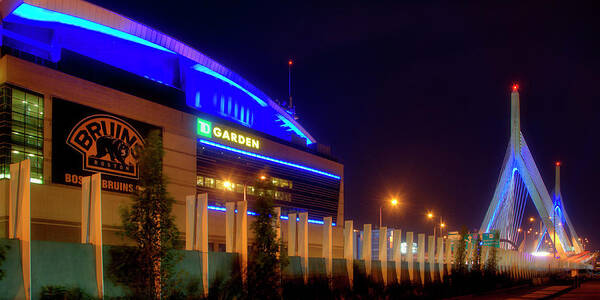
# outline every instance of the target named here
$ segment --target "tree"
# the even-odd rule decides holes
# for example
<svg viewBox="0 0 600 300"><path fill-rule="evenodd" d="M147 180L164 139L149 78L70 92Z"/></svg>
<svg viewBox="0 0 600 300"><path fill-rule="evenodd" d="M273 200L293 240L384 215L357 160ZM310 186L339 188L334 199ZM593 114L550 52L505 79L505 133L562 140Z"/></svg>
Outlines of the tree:
<svg viewBox="0 0 600 300"><path fill-rule="evenodd" d="M481 266L482 264L481 260L482 250L482 242L481 237L479 234L477 240L475 247L475 256L473 260L473 267L472 269L474 273L479 274L480 274L482 270Z"/></svg>
<svg viewBox="0 0 600 300"><path fill-rule="evenodd" d="M497 271L497 247L493 246L490 249L487 260L485 264L485 275L489 277L493 277L496 275ZM494 237L496 238L500 236L500 232L496 229L493 233Z"/></svg>
<svg viewBox="0 0 600 300"><path fill-rule="evenodd" d="M467 256L466 249L466 239L468 232L467 227L462 227L459 233L459 239L456 248L455 260L453 269L453 273L461 274L466 273L466 254Z"/></svg>
<svg viewBox="0 0 600 300"><path fill-rule="evenodd" d="M250 258L247 272L247 290L249 299L281 299L280 291L281 285L281 269L288 263L286 252L283 248L283 244L281 239L277 239L275 231L276 222L273 204L273 200L265 196L259 196L256 201L256 205L254 209L257 214L255 222L251 226L255 236L255 242L250 252ZM268 188L264 182L261 181L257 183L259 191Z"/></svg>
<svg viewBox="0 0 600 300"><path fill-rule="evenodd" d="M173 274L173 267L176 261L176 257L174 251L179 233L171 213L174 199L169 196L166 189L166 181L162 172L162 165L164 153L160 133L157 129L149 133L144 148L140 150L139 162L139 181L137 190L133 193L133 203L131 207L123 209L121 214L123 225L123 235L134 242L135 247L112 247L111 252L112 259L109 268L110 277L117 283L129 287L136 297L148 299L159 299L167 295L166 288Z"/></svg>

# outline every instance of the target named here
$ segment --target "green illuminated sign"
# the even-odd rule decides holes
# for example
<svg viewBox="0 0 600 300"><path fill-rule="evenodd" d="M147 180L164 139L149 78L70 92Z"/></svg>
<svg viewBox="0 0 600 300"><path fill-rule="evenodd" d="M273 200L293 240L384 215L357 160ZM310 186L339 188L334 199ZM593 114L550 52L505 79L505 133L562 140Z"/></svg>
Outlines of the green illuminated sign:
<svg viewBox="0 0 600 300"><path fill-rule="evenodd" d="M212 129L212 123L208 121L198 118L197 121L197 134L204 137L211 138L212 136L211 131L212 133L211 127Z"/></svg>
<svg viewBox="0 0 600 300"><path fill-rule="evenodd" d="M213 139L220 139L237 145L241 145L249 148L256 149L260 149L260 141L253 137L249 136L245 133L226 127L215 124L213 126L212 122L198 118L197 119L197 134L203 137Z"/></svg>

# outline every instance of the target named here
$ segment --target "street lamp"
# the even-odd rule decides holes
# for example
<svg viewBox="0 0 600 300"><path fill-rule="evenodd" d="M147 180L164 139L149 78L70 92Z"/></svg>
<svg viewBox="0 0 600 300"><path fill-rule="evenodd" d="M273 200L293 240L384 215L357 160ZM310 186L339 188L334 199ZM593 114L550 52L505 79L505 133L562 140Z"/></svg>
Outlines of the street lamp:
<svg viewBox="0 0 600 300"><path fill-rule="evenodd" d="M427 212L427 215L426 215L429 220L433 220L434 216L435 215L431 212ZM437 225L434 220L433 224L434 222L433 231L434 238L435 240L436 232ZM441 216L440 218L440 224L441 222Z"/></svg>
<svg viewBox="0 0 600 300"><path fill-rule="evenodd" d="M445 223L441 222L440 225L440 236L443 236L443 229L444 229L446 225Z"/></svg>
<svg viewBox="0 0 600 300"><path fill-rule="evenodd" d="M382 209L385 204L385 203L381 205L379 209L379 228L383 227L382 226ZM390 205L393 206L397 206L398 204L398 200L396 198L392 198L389 202Z"/></svg>

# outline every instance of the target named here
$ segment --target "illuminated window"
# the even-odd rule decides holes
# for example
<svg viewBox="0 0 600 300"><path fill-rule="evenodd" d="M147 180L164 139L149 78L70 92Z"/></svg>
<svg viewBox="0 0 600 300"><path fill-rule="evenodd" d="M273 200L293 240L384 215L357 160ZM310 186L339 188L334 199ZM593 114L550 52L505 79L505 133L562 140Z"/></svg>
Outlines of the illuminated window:
<svg viewBox="0 0 600 300"><path fill-rule="evenodd" d="M44 105L43 96L30 92L9 86L4 86L0 88L0 178L8 178L10 173L9 165L27 159L31 161L31 182L36 183L43 183L43 147Z"/></svg>
<svg viewBox="0 0 600 300"><path fill-rule="evenodd" d="M215 188L215 179L213 178L205 177L204 180L204 186L208 188Z"/></svg>
<svg viewBox="0 0 600 300"><path fill-rule="evenodd" d="M290 189L292 188L292 182L289 180L284 179L280 178L272 177L271 176L270 181L273 186L278 187Z"/></svg>
<svg viewBox="0 0 600 300"><path fill-rule="evenodd" d="M197 186L204 186L204 177L200 176L197 176Z"/></svg>
<svg viewBox="0 0 600 300"><path fill-rule="evenodd" d="M255 195L255 187L253 186L247 186L247 194L250 195Z"/></svg>
<svg viewBox="0 0 600 300"><path fill-rule="evenodd" d="M224 185L224 181L219 179L217 179L216 182L216 189L222 190L225 189Z"/></svg>
<svg viewBox="0 0 600 300"><path fill-rule="evenodd" d="M244 189L244 185L242 184L235 184L235 192L238 193L243 193Z"/></svg>

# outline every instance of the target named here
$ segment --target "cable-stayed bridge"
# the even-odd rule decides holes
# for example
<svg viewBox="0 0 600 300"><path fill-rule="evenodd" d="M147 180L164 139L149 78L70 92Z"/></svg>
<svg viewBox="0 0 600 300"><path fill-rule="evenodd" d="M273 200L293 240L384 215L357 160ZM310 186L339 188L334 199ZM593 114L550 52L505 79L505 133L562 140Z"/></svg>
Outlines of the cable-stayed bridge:
<svg viewBox="0 0 600 300"><path fill-rule="evenodd" d="M557 256L566 257L579 256L583 251L580 241L567 212L560 190L560 162L556 162L556 175L554 192L550 193L543 181L520 127L520 107L518 85L514 84L512 89L511 98L511 128L510 138L498 181L489 207L480 228L480 233L490 232L496 230L500 232L501 246L508 249L517 248L529 252L538 252L543 245L542 241L547 237L552 241L552 247ZM524 221L525 209L531 200L541 221L541 227L535 243L526 244L522 240L519 247L519 229Z"/></svg>

